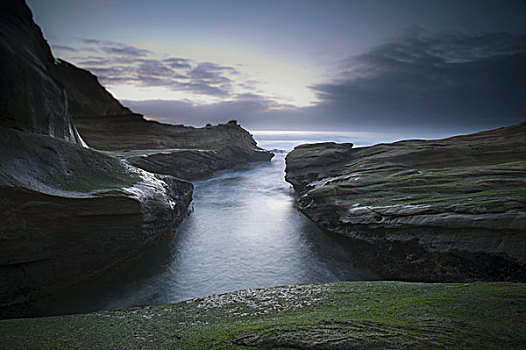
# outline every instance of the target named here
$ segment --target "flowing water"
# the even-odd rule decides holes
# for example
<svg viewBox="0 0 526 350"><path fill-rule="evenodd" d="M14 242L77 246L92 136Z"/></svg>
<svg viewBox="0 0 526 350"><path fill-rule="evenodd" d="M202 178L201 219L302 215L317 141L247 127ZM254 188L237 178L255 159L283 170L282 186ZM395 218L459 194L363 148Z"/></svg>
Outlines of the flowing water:
<svg viewBox="0 0 526 350"><path fill-rule="evenodd" d="M85 284L49 303L34 314L42 315L84 312L150 304L170 303L196 297L248 288L256 288L301 283L375 279L374 275L362 269L353 266L352 256L341 239L324 233L295 208L292 188L284 179L285 153L278 153L270 163L257 163L244 166L231 171L224 171L209 179L195 182L193 205L194 211L183 222L170 242L149 252L131 265ZM260 143L267 149L283 147L287 149L301 141L277 140L270 138Z"/></svg>

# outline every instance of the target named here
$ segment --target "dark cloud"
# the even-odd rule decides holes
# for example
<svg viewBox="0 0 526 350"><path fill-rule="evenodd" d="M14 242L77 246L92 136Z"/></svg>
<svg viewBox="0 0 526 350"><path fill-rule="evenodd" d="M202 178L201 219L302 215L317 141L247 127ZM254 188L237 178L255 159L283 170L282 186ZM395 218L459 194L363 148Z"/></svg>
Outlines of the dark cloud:
<svg viewBox="0 0 526 350"><path fill-rule="evenodd" d="M176 83L171 87L175 90L181 90L188 91L193 93L221 97L226 97L230 95L231 91L231 86L228 84L214 85L203 82L188 82L186 83Z"/></svg>
<svg viewBox="0 0 526 350"><path fill-rule="evenodd" d="M135 47L122 44L115 44L113 45L107 45L100 48L103 52L114 55L126 56L137 57L143 57L152 54L150 50L140 49Z"/></svg>
<svg viewBox="0 0 526 350"><path fill-rule="evenodd" d="M76 38L84 44L92 45L94 49L112 55L108 57L95 56L81 57L74 57L76 63L98 75L101 82L106 84L127 83L143 87L165 87L177 91L184 91L213 96L226 97L232 94L232 80L227 76L238 74L237 70L233 67L220 65L212 62L195 63L188 59L179 57L172 57L161 59L155 59L155 52L116 42L89 38Z"/></svg>
<svg viewBox="0 0 526 350"><path fill-rule="evenodd" d="M229 95L236 100L203 106L195 106L189 103L170 101L125 101L131 108L147 115L161 118L168 122L201 125L236 119L249 128L260 129L361 130L430 130L455 133L473 131L518 123L526 120L526 100L523 96L526 89L526 36L503 33L495 33L473 36L451 33L440 35L430 35L417 27L400 37L392 39L360 55L350 58L341 64L338 79L311 87L321 102L309 107L297 108L290 106L277 105L271 101L255 94ZM222 81L215 74L229 67L200 64L187 73L197 81ZM207 86L187 86L183 84L176 87L203 93L220 95L221 91L206 91Z"/></svg>
<svg viewBox="0 0 526 350"><path fill-rule="evenodd" d="M107 58L96 56L86 56L88 57L82 56L84 57L74 57L72 58L76 60L76 64L83 66L104 66L109 64L112 63L112 60ZM92 68L89 69L92 70Z"/></svg>
<svg viewBox="0 0 526 350"><path fill-rule="evenodd" d="M197 80L203 82L208 82L218 84L228 83L232 80L223 75L224 72L237 72L235 68L227 66L223 66L208 62L200 63L194 68L189 71L188 74L192 79Z"/></svg>
<svg viewBox="0 0 526 350"><path fill-rule="evenodd" d="M184 76L176 73L173 69L166 65L162 62L158 60L143 60L137 67L136 71L138 75L153 77L176 78L187 78Z"/></svg>
<svg viewBox="0 0 526 350"><path fill-rule="evenodd" d="M199 126L202 126L208 123L222 123L233 119L246 121L248 116L255 116L260 115L269 109L275 103L262 97L254 95L253 98L241 100L217 103L205 105L195 105L189 102L179 101L154 100L144 101L123 101L123 104L138 112L161 119L166 122L177 124L181 123ZM250 125L255 125L253 119Z"/></svg>
<svg viewBox="0 0 526 350"><path fill-rule="evenodd" d="M341 72L341 78L329 83L319 84L311 87L322 102L316 107L324 109L335 123L352 125L373 122L407 125L428 124L445 125L449 123L459 125L476 124L486 126L514 123L524 120L526 113L526 100L522 96L526 90L526 36L501 33L467 36L457 33L442 35L427 36L420 29L383 44L363 54L348 60Z"/></svg>
<svg viewBox="0 0 526 350"><path fill-rule="evenodd" d="M113 48L126 48L129 55L119 55L108 58L99 56L75 57L76 63L98 75L102 84L118 84L127 83L143 87L165 87L177 91L188 91L193 93L213 96L226 97L232 95L232 80L224 74L236 74L237 72L234 67L224 66L209 62L199 63L193 67L190 60L181 58L156 59L145 57L146 53L132 47L112 42ZM91 43L100 45L101 50L106 51L109 42L90 39L85 39ZM138 51L138 54L133 54Z"/></svg>
<svg viewBox="0 0 526 350"><path fill-rule="evenodd" d="M108 54L119 56L130 57L144 57L153 54L151 50L142 49L129 45L117 42L106 40L101 40L89 38L76 38L79 42L90 45L94 46L96 47L83 48L83 50L93 50L97 51L99 50Z"/></svg>
<svg viewBox="0 0 526 350"><path fill-rule="evenodd" d="M85 44L94 45L100 45L104 43L104 41L96 39L88 38L77 38L75 39Z"/></svg>
<svg viewBox="0 0 526 350"><path fill-rule="evenodd" d="M60 51L64 51L75 52L80 51L77 49L69 46L59 45L51 45L53 49L55 49Z"/></svg>

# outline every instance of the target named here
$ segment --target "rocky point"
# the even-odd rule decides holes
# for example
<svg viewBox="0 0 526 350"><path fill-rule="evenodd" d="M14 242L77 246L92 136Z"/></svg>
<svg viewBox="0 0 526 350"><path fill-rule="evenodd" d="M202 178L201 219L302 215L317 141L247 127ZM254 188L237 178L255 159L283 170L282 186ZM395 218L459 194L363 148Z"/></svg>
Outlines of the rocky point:
<svg viewBox="0 0 526 350"><path fill-rule="evenodd" d="M354 149L352 144L323 143L298 146L287 155L286 178L296 189L298 208L324 230L348 237L358 262L371 268L385 278L418 281L514 280L523 282L526 278L526 124L439 140L411 140Z"/></svg>

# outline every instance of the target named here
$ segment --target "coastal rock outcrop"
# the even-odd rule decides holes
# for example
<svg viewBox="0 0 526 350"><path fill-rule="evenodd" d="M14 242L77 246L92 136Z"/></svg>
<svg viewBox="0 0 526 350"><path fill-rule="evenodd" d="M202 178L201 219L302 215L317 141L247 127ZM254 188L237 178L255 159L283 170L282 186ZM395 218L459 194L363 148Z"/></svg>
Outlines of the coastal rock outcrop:
<svg viewBox="0 0 526 350"><path fill-rule="evenodd" d="M439 140L410 140L353 149L352 144L325 143L298 146L287 155L286 180L292 184L298 194L297 207L324 230L348 237L358 262L368 266L386 278L426 281L507 280L526 281L526 124Z"/></svg>
<svg viewBox="0 0 526 350"><path fill-rule="evenodd" d="M197 179L212 175L216 171L226 169L242 163L261 161L268 161L273 157L272 153L259 148L250 134L234 121L223 124L198 128L180 125L169 125L146 119L140 114L135 113L123 106L105 89L99 83L95 75L59 59L56 65L57 79L65 86L71 115L80 133L89 146L99 150L109 151L134 165L150 172L168 174L190 180Z"/></svg>
<svg viewBox="0 0 526 350"><path fill-rule="evenodd" d="M171 125L145 120L142 115L137 114L123 115L75 118L75 122L79 127L80 133L89 145L124 159L131 164L151 172L171 175L188 180L194 180L209 176L217 171L230 168L242 163L261 161L270 161L274 154L258 147L251 135L234 121L223 124L198 128L179 125Z"/></svg>
<svg viewBox="0 0 526 350"><path fill-rule="evenodd" d="M7 0L0 5L0 58L2 73L0 84L1 97L0 140L0 317L22 316L43 297L64 289L138 256L148 248L165 240L173 234L176 226L186 214L192 196L193 184L170 176L154 175L133 167L115 158L88 148L80 136L72 120L67 88L60 81L57 65L38 27L32 20L31 12L23 1Z"/></svg>

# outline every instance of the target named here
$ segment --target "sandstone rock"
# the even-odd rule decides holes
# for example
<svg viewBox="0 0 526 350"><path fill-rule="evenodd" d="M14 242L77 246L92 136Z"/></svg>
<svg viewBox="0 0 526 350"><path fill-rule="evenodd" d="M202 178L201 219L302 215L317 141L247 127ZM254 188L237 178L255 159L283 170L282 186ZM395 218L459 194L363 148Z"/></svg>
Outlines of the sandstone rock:
<svg viewBox="0 0 526 350"><path fill-rule="evenodd" d="M302 145L287 155L286 179L294 186L299 195L297 200L299 209L326 231L349 237L358 260L388 278L431 281L486 280L526 280L526 124L478 133L431 141L411 140L354 149L349 145L324 144Z"/></svg>

